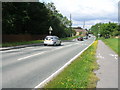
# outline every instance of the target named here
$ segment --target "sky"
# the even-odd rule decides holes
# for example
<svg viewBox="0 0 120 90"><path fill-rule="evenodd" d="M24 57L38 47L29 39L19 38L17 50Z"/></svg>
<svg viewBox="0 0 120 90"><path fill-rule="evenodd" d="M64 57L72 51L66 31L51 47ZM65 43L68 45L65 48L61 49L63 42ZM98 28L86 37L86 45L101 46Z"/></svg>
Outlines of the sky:
<svg viewBox="0 0 120 90"><path fill-rule="evenodd" d="M72 21L72 26L75 27L83 27L84 21L85 23L85 28L89 29L91 26L96 24L97 23L102 23L113 22L117 23L118 21L118 3L120 0L40 0L38 1L47 3L49 2L53 2L56 8L62 15L68 17L66 18L70 19L70 15L71 13Z"/></svg>

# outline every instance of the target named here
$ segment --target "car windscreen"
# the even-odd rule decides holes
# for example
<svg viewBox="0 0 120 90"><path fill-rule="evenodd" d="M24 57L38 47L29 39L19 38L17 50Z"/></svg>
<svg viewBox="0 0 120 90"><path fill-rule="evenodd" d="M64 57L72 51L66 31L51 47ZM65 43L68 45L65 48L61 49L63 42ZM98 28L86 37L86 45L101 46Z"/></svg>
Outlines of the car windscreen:
<svg viewBox="0 0 120 90"><path fill-rule="evenodd" d="M44 39L49 40L53 39L53 37L47 37Z"/></svg>

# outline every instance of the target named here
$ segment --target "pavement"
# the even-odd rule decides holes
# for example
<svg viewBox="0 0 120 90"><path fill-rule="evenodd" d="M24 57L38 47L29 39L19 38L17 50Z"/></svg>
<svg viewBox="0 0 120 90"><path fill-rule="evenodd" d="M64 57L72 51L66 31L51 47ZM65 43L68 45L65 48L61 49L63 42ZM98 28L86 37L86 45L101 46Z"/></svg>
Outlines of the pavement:
<svg viewBox="0 0 120 90"><path fill-rule="evenodd" d="M100 40L99 39L98 44L97 52L96 54L98 59L97 62L99 65L99 69L96 71L95 72L97 76L100 80L97 82L97 87L95 88L118 88L118 56L112 49L107 46Z"/></svg>

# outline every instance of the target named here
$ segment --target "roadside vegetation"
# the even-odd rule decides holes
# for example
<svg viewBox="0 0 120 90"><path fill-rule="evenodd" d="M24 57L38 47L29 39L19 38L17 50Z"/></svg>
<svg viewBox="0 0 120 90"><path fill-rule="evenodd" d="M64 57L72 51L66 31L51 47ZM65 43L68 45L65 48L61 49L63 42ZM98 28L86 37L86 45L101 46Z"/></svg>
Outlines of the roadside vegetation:
<svg viewBox="0 0 120 90"><path fill-rule="evenodd" d="M120 24L116 23L112 23L110 22L108 23L98 23L94 25L91 27L89 32L96 36L97 38L97 40L101 40L105 42L104 43L114 50L120 57L119 47L118 49L119 46L118 41L120 40L119 36L120 38L120 31L119 27L120 29Z"/></svg>
<svg viewBox="0 0 120 90"><path fill-rule="evenodd" d="M97 41L96 41L84 52L74 61L66 68L56 77L45 86L44 88L94 88L96 87L96 83L98 80L98 79L94 73L94 70L98 69L98 64L96 62L96 57L95 57L97 45Z"/></svg>
<svg viewBox="0 0 120 90"><path fill-rule="evenodd" d="M52 26L53 29L52 34L60 37L61 38L67 37L71 36L71 29L69 28L72 23L69 19L61 14L56 8L54 4L54 3L31 2L3 2L2 5L2 23L3 27L2 34L13 35L25 34L36 35L48 35L49 31L49 27Z"/></svg>
<svg viewBox="0 0 120 90"><path fill-rule="evenodd" d="M0 44L0 46L5 47L16 46L20 45L33 44L42 43L44 41L42 40L35 40L33 41L29 41L17 42L4 43L3 42L1 46Z"/></svg>
<svg viewBox="0 0 120 90"><path fill-rule="evenodd" d="M107 39L101 38L102 41L107 45L120 56L119 48L117 47L119 47L118 40L120 39L116 38L111 38Z"/></svg>
<svg viewBox="0 0 120 90"><path fill-rule="evenodd" d="M120 26L120 25L116 24L118 23L114 23L108 22L110 23L98 23L94 25L90 28L90 33L94 34L96 37L100 37L107 38L113 37L120 36L120 28L119 30Z"/></svg>

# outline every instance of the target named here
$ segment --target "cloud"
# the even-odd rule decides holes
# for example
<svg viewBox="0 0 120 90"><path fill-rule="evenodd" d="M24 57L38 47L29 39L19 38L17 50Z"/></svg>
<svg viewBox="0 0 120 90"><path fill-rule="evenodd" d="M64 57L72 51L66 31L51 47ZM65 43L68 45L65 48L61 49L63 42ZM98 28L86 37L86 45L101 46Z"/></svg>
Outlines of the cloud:
<svg viewBox="0 0 120 90"><path fill-rule="evenodd" d="M71 12L72 16L73 26L77 25L76 26L82 25L84 20L87 21L85 22L90 24L88 25L92 25L99 21L102 22L110 21L115 22L117 22L118 18L118 4L119 0L43 0L41 1L53 2L55 5L58 11L59 10L65 17L66 15L69 19L70 15Z"/></svg>

